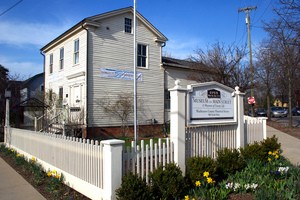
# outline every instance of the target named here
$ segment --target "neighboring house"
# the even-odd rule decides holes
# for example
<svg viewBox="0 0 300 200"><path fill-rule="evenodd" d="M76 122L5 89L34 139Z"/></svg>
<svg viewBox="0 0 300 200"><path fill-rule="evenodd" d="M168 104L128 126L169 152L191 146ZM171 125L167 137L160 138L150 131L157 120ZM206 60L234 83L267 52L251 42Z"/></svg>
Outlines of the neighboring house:
<svg viewBox="0 0 300 200"><path fill-rule="evenodd" d="M273 106L284 107L288 107L288 102L287 98L276 98L274 101Z"/></svg>
<svg viewBox="0 0 300 200"><path fill-rule="evenodd" d="M41 92L44 92L44 73L39 73L41 74L37 74L32 77L31 77L23 82L21 91L21 101L24 101L30 98L36 98L38 94L39 96Z"/></svg>
<svg viewBox="0 0 300 200"><path fill-rule="evenodd" d="M83 128L89 132L96 132L101 131L103 127L115 127L120 126L120 119L104 110L102 103L104 99L110 101L114 101L118 100L120 94L128 93L133 94L133 8L129 7L86 18L81 21L49 43L41 49L45 59L44 63L45 81L45 92L49 93L50 99L53 93L57 94L63 103L64 107L68 109L69 114L74 116L83 113ZM175 79L184 79L195 80L188 77L196 71L190 66L180 63L173 66L172 62L177 59L164 58L162 61L162 48L166 45L167 38L158 30L145 18L141 14L137 12L137 27L136 31L137 55L137 96L140 103L138 109L138 125L146 124L150 121L162 124L169 117L165 117L165 101L167 102L168 94L164 95L167 89L173 87ZM133 120L130 116L129 124L133 125ZM190 75L190 71L194 71Z"/></svg>
<svg viewBox="0 0 300 200"><path fill-rule="evenodd" d="M44 73L40 73L28 79L23 82L22 87L20 91L21 99L20 105L18 106L23 108L23 127L33 127L34 125L34 118L36 117L40 117L43 115L44 111L45 104L43 103L44 83Z"/></svg>

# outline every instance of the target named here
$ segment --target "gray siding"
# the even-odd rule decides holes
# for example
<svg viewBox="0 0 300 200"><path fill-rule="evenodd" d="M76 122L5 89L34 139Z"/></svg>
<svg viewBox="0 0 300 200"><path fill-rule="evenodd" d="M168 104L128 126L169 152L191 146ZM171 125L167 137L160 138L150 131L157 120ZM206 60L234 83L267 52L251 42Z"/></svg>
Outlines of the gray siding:
<svg viewBox="0 0 300 200"><path fill-rule="evenodd" d="M108 97L115 100L119 94L127 92L133 94L133 81L104 78L100 78L100 68L109 68L119 70L124 70L133 71L133 34L124 33L124 17L132 18L132 14L124 14L101 21L101 27L90 30L89 41L89 55L88 78L88 88L89 126L91 127L120 125L120 120L116 117L104 112L99 104L100 100ZM137 72L142 73L143 78L143 82L137 81L137 95L143 102L142 106L138 108L138 116L139 124L144 124L146 120L155 118L159 123L163 123L164 111L164 73L160 66L161 62L161 46L154 41L156 36L147 28L142 24L138 22L137 33L137 43L148 45L148 69L137 68ZM134 122L132 116L130 116L130 122Z"/></svg>

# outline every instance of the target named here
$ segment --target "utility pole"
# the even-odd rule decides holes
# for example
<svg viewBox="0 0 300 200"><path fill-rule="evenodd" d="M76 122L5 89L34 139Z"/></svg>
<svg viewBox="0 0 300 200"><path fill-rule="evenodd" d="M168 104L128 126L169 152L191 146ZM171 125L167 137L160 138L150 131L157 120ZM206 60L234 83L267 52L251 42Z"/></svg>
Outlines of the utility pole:
<svg viewBox="0 0 300 200"><path fill-rule="evenodd" d="M249 14L251 10L255 10L257 7L255 6L253 7L248 7L239 9L238 12L245 12L246 14L246 21L248 32L248 44L249 48L250 62L250 67L251 85L251 99L253 99L253 103L251 103L251 114L253 118L254 116L254 103L255 105L254 93L253 89L254 85L253 81L254 77L254 70L252 60L252 50L250 28L250 16Z"/></svg>

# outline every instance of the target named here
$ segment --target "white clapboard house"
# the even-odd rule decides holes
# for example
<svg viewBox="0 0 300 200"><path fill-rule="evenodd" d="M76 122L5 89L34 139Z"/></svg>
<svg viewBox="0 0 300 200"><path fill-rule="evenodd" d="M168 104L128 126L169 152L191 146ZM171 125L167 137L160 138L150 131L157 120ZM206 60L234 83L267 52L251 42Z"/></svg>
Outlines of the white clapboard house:
<svg viewBox="0 0 300 200"><path fill-rule="evenodd" d="M104 127L120 127L121 121L120 117L106 110L104 105L111 106L113 102L129 94L133 95L133 8L129 7L89 17L84 19L43 47L41 51L44 55L45 90L51 99L55 93L60 103L55 109L61 109L61 111L52 112L52 118L61 115L58 113L67 113L68 117L78 122L88 135L96 133L100 134ZM136 47L137 53L137 86L138 108L138 124L143 125L151 123L162 124L168 119L168 94L167 89L174 86L174 80L179 79L189 79L189 75L184 73L193 73L186 63L179 62L175 59L165 58L162 57L162 49L166 44L167 38L144 17L137 11ZM128 122L131 126L133 123L133 118L131 113ZM73 121L64 118L65 121Z"/></svg>

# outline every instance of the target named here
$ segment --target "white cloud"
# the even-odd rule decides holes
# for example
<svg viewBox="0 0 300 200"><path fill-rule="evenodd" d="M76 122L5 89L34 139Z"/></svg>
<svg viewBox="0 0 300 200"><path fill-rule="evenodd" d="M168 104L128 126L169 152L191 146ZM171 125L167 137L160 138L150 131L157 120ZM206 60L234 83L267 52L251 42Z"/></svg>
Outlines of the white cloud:
<svg viewBox="0 0 300 200"><path fill-rule="evenodd" d="M0 44L6 44L19 46L30 45L35 45L40 47L43 46L49 42L72 26L68 24L58 25L60 24L53 24L33 23L29 23L18 21L0 21Z"/></svg>
<svg viewBox="0 0 300 200"><path fill-rule="evenodd" d="M202 44L202 43L201 39L197 38L178 38L175 36L174 38L170 37L169 40L163 50L164 50L164 52L167 56L171 56L175 58L181 59L185 59L191 57L189 56L193 55L195 50L199 48Z"/></svg>
<svg viewBox="0 0 300 200"><path fill-rule="evenodd" d="M43 63L26 62L22 62L13 60L6 57L0 56L1 64L9 70L9 74L10 76L18 79L19 80L25 80L39 73L43 72Z"/></svg>

